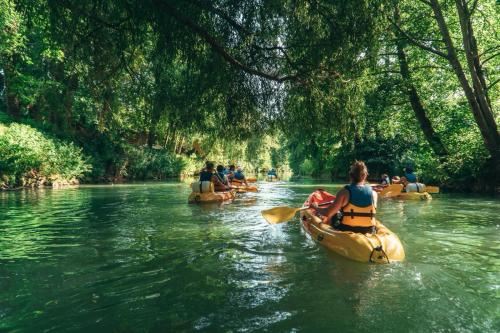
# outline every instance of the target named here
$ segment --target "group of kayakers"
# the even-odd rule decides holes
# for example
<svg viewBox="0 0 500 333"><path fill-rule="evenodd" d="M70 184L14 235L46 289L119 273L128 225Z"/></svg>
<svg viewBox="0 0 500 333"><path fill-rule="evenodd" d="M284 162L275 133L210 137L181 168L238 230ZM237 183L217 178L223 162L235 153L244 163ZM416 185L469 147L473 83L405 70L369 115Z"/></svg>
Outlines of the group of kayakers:
<svg viewBox="0 0 500 333"><path fill-rule="evenodd" d="M384 173L381 176L380 182L380 186L376 187L375 190L380 190L389 185L394 184L403 184L403 192L423 192L425 189L425 185L418 182L418 178L411 166L407 166L404 170L405 171L404 176L398 177L400 176L394 176L391 181L388 175Z"/></svg>
<svg viewBox="0 0 500 333"><path fill-rule="evenodd" d="M207 161L204 168L200 171L200 175L199 182L212 182L214 186L214 191L219 192L228 191L232 189L232 183L236 182L239 184L243 183L246 187L248 184L246 178L241 167L237 167L234 165L230 165L226 167L220 164L215 168L215 164L213 162Z"/></svg>

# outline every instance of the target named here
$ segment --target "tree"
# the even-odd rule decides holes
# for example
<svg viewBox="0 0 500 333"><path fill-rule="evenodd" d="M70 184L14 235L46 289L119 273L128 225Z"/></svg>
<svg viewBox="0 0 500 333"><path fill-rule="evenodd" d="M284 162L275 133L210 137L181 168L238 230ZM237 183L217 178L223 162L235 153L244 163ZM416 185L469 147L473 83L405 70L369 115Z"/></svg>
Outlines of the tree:
<svg viewBox="0 0 500 333"><path fill-rule="evenodd" d="M449 25L446 21L442 7L438 0L431 0L421 2L432 9L435 21L438 27L442 43L444 44L445 51L430 45L424 43L406 32L396 21L395 24L399 32L406 37L409 42L418 47L444 59L448 62L456 76L464 93L476 122L479 128L485 144L491 156L491 164L493 168L493 174L498 174L495 169L498 168L500 157L500 136L493 112L491 104L487 95L488 88L484 74L486 72L483 67L484 63L481 63L476 39L471 21L478 2L474 1L470 9L464 0L455 0L455 4L458 15L461 33L462 45L464 47L466 60L468 68L468 72L465 71L461 61L456 47L451 34ZM467 76L471 77L472 85L471 85ZM497 57L496 53L491 57Z"/></svg>

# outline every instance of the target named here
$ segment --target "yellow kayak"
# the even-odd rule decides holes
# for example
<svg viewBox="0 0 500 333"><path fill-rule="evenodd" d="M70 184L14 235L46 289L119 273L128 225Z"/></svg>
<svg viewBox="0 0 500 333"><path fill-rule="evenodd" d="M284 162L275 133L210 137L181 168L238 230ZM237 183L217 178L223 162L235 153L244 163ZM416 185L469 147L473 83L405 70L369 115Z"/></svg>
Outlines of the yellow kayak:
<svg viewBox="0 0 500 333"><path fill-rule="evenodd" d="M258 192L258 188L255 186L236 185L235 185L233 184L231 185L232 189L236 190L237 193L256 192Z"/></svg>
<svg viewBox="0 0 500 333"><path fill-rule="evenodd" d="M231 183L236 185L243 184L243 181L241 180L233 179L231 182ZM255 178L246 178L247 183L257 182L256 181L258 180Z"/></svg>
<svg viewBox="0 0 500 333"><path fill-rule="evenodd" d="M226 192L207 192L203 193L197 192L193 192L189 195L188 200L189 203L193 203L214 202L221 202L231 200L235 198L236 192L234 191L228 191Z"/></svg>
<svg viewBox="0 0 500 333"><path fill-rule="evenodd" d="M432 196L427 192L402 192L396 196L397 199L414 200L428 200L432 199Z"/></svg>
<svg viewBox="0 0 500 333"><path fill-rule="evenodd" d="M403 192L403 184L392 184L384 187L380 186L374 186L374 190L379 193L379 197L384 198L392 198L410 200L429 200L433 197L427 192Z"/></svg>
<svg viewBox="0 0 500 333"><path fill-rule="evenodd" d="M404 249L397 235L391 231L379 221L377 221L377 234L366 234L334 230L331 226L324 224L320 224L321 220L314 214L314 210L303 210L301 213L301 221L303 229L316 241L326 247L326 248L352 260L363 262L386 263L403 261L405 257ZM317 199L313 200L319 204L323 202L331 201L334 196L324 191L318 191L313 193ZM311 194L310 198L314 197ZM310 203L306 202L307 206Z"/></svg>

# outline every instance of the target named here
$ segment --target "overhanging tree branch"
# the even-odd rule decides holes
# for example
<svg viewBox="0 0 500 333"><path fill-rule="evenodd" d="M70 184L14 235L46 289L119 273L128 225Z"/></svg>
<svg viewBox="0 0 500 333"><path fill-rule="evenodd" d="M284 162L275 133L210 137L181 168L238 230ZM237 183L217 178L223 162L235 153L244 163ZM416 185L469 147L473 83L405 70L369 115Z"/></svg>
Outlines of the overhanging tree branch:
<svg viewBox="0 0 500 333"><path fill-rule="evenodd" d="M437 55L443 58L448 60L448 55L445 53L432 47L426 45L418 41L418 40L411 36L405 31L395 22L391 20L393 24L400 34L411 43L420 48L427 51Z"/></svg>
<svg viewBox="0 0 500 333"><path fill-rule="evenodd" d="M190 1L190 3L191 3L198 7L202 9L204 9L220 17L226 21L234 28L239 32L245 35L252 35L253 33L241 25L228 15L222 10L213 6L212 6L207 2L209 1Z"/></svg>
<svg viewBox="0 0 500 333"><path fill-rule="evenodd" d="M249 74L264 78L270 80L282 83L283 82L297 80L299 76L295 75L288 75L282 76L277 73L269 73L258 70L245 64L230 54L221 44L217 39L190 19L179 13L176 8L165 2L160 0L155 0L154 3L164 9L164 13L172 17L176 20L184 25L205 41L205 42L211 46L213 50L232 66L240 69Z"/></svg>
<svg viewBox="0 0 500 333"><path fill-rule="evenodd" d="M487 90L491 89L494 85L495 86L499 81L500 83L500 78L494 81L488 85Z"/></svg>

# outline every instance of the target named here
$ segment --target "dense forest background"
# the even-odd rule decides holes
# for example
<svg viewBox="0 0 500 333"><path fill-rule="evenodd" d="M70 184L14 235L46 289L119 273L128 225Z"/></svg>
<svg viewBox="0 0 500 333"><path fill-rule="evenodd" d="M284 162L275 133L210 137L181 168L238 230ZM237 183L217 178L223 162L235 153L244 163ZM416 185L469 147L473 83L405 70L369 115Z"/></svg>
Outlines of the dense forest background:
<svg viewBox="0 0 500 333"><path fill-rule="evenodd" d="M291 168L294 174L345 178L347 167L353 159L366 160L373 177L384 172L399 174L406 165L413 165L423 181L461 190L493 191L499 185L500 163L499 107L500 53L500 7L494 0L346 1L147 0L143 1L77 0L0 0L0 188L81 181L118 181L124 179L161 179L195 171L207 159L241 164L249 171L259 168Z"/></svg>

